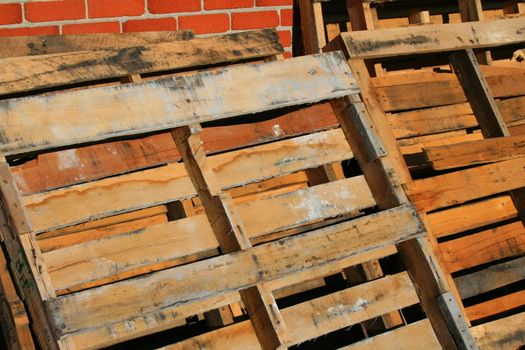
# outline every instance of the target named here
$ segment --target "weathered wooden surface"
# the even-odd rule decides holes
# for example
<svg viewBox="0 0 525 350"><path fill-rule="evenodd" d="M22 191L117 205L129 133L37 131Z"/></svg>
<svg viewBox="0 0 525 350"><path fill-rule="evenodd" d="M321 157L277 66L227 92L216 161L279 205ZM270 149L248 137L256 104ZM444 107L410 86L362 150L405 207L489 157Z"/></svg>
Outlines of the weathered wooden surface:
<svg viewBox="0 0 525 350"><path fill-rule="evenodd" d="M422 233L420 223L409 208L403 207L344 223L252 248L241 253L226 255L196 263L167 270L142 278L138 281L131 280L105 286L92 291L88 290L49 301L48 305L54 316L55 324L63 335L83 329L91 329L108 326L119 321L128 320L138 316L143 317L161 307L166 313L170 308L181 309L188 305L203 302L221 291L242 288L264 281L269 281L305 271L312 273L317 269L329 266L351 265L360 261L360 255L393 243ZM112 305L117 294L121 306L118 313L107 305ZM229 279L206 278L208 274L216 275L218 270ZM141 298L146 292L150 297L146 299ZM181 317L181 313L173 313ZM191 278L183 277L190 274Z"/></svg>
<svg viewBox="0 0 525 350"><path fill-rule="evenodd" d="M432 53L442 51L449 51L470 48L483 48L523 42L523 18L514 18L510 19L456 24L430 25L370 31L348 32L340 34L348 47L350 58L359 58L363 59L388 57L418 53Z"/></svg>
<svg viewBox="0 0 525 350"><path fill-rule="evenodd" d="M192 39L194 36L191 31L183 30L178 31L146 32L113 34L113 33L71 35L34 36L24 37L4 37L0 38L0 58L41 55L63 53L69 53L75 51L105 50L141 46L159 43Z"/></svg>
<svg viewBox="0 0 525 350"><path fill-rule="evenodd" d="M32 227L35 232L50 230L90 220L196 196L196 192L192 185L182 163L171 163L165 166L113 177L65 188L24 197L24 202L29 214ZM340 129L334 129L299 137L212 156L209 160L210 166L217 178L221 188L234 187L315 167L352 158L350 150ZM70 203L82 203L79 207Z"/></svg>
<svg viewBox="0 0 525 350"><path fill-rule="evenodd" d="M517 211L509 195L504 195L453 208L451 208L437 212L428 214L427 218L432 230L434 236L439 238L478 228L517 217Z"/></svg>
<svg viewBox="0 0 525 350"><path fill-rule="evenodd" d="M283 318L290 331L290 339L287 345L299 344L339 329L357 324L360 321L376 317L389 310L394 310L401 306L407 306L417 303L417 296L413 290L413 286L406 273L400 273L395 275L386 277L306 302L298 304L282 310ZM198 348L205 348L218 349L222 348L241 349L259 349L252 329L247 321L232 326L204 334L170 346L165 347L165 350L174 350ZM420 327L422 331L430 336L428 340L432 343L437 343L428 322L423 322L427 328ZM383 291L388 289L389 293L385 295ZM337 304L337 308L331 306Z"/></svg>
<svg viewBox="0 0 525 350"><path fill-rule="evenodd" d="M440 244L440 248L443 253L443 257L451 273L493 261L521 254L525 252L525 228L521 222L514 222L514 223L503 225L496 228L487 230Z"/></svg>
<svg viewBox="0 0 525 350"><path fill-rule="evenodd" d="M139 169L179 160L180 156L171 137L167 132L159 135L148 136L143 138L113 142L76 148L72 150L63 150L40 154L35 159L22 164L11 167L19 190L25 195L93 180ZM336 127L338 124L329 104L321 103L281 115L277 117L260 122L235 125L204 127L202 134L203 147L208 155L247 146L268 142L273 140L315 132Z"/></svg>
<svg viewBox="0 0 525 350"><path fill-rule="evenodd" d="M525 302L525 290L521 290L513 293L491 299L475 305L470 306L465 308L469 320L474 321L482 320L495 315L504 313L524 306Z"/></svg>
<svg viewBox="0 0 525 350"><path fill-rule="evenodd" d="M502 161L525 156L525 135L516 135L518 136L502 137L462 143L438 147L433 147L424 149L425 156L435 170L442 170L495 162Z"/></svg>
<svg viewBox="0 0 525 350"><path fill-rule="evenodd" d="M481 350L517 349L525 343L525 332L522 327L525 322L525 313L523 312L503 318L473 327L471 331L476 339Z"/></svg>
<svg viewBox="0 0 525 350"><path fill-rule="evenodd" d="M523 187L525 186L525 178L522 176L525 169L525 158L518 158L512 160L486 165L462 171L458 171L425 179L414 181L408 188L407 193L417 208L426 212L495 194Z"/></svg>
<svg viewBox="0 0 525 350"><path fill-rule="evenodd" d="M455 278L455 281L462 298L464 299L488 292L507 285L518 282L525 279L525 257L521 257L507 262L504 262L488 267L476 272Z"/></svg>
<svg viewBox="0 0 525 350"><path fill-rule="evenodd" d="M279 42L277 34L274 30L257 31L236 33L214 37L194 39L186 41L161 42L156 44L119 48L108 50L92 50L62 53L58 54L5 58L0 58L0 95L22 92L109 78L122 77L127 75L180 69L217 64L234 61L268 57L282 53L283 49Z"/></svg>
<svg viewBox="0 0 525 350"><path fill-rule="evenodd" d="M0 103L1 140L2 146L0 150L6 154L19 153L133 134L150 132L195 123L227 118L301 104L313 103L358 92L358 88L345 60L339 52L250 65L242 65L149 82L36 97L7 100ZM22 116L32 114L31 122Z"/></svg>

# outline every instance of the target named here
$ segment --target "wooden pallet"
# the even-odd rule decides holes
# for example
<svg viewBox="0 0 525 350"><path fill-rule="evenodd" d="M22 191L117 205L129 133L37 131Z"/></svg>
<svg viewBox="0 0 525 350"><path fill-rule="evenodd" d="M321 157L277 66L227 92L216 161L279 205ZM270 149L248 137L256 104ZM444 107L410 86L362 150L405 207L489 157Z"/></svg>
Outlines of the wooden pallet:
<svg viewBox="0 0 525 350"><path fill-rule="evenodd" d="M392 0L388 1L376 0L308 0L299 2L300 7L304 49L307 54L320 52L327 43L334 39L342 32L396 28L423 25L434 25L500 19L525 15L525 3L519 0L515 1L481 1L469 0L447 1L406 1ZM492 57L489 52L479 54L477 59L484 59L483 63L492 62ZM390 67L383 67L380 62L376 62L376 75L381 75L386 69L390 70ZM505 59L500 64L507 64ZM495 56L500 61L501 57Z"/></svg>
<svg viewBox="0 0 525 350"><path fill-rule="evenodd" d="M135 84L78 90L8 99L0 103L3 135L2 192L7 208L5 236L30 313L40 321L34 329L43 348L99 348L179 326L179 336L187 330L187 317L222 308L242 300L251 322L241 317L232 324L196 335L168 348L203 347L273 348L301 343L392 312L402 315L404 308L421 303L429 318L420 314L416 321L402 319L398 328L373 337L375 344L425 344L430 347L455 348L469 341L447 287L423 235L424 231L395 177L389 176L389 158L371 127L366 111L356 95L359 91L344 59L338 54L323 55L195 72ZM177 146L135 154L129 168L108 169L103 165L98 172L31 184L19 191L17 184L31 167L17 164L28 154L70 155L58 163L79 170L72 160L84 162L94 153L98 162L105 146L112 161L123 155L111 152L132 143L140 150L144 135L154 133L148 137L169 137ZM284 299L296 285L343 272L350 277L354 265L398 253L411 275L402 269L374 280L306 296L287 307ZM226 146L214 144L212 129L252 130L253 134ZM313 113L321 115L329 107L335 109L338 122L299 128L294 121ZM356 157L365 173L343 177L332 172L330 165ZM223 119L241 116L255 122L246 128L213 124ZM146 225L114 229L116 225L159 215L164 221ZM265 190L263 195L235 200L235 193L242 186ZM191 206L202 205L204 214L184 210L184 218L177 214L185 199L198 197ZM256 59L272 53L272 46L267 51L246 49L247 58ZM281 191L279 182L290 175L300 185ZM303 111L301 105L332 100L332 106L320 103ZM353 343L350 348L367 348L369 341ZM308 169L307 186L299 173ZM25 123L21 115L31 115L31 125ZM271 112L286 107L292 111ZM33 103L47 106L35 109Z"/></svg>
<svg viewBox="0 0 525 350"><path fill-rule="evenodd" d="M451 273L465 307L465 315L472 324L472 331L480 347L486 349L513 349L525 344L523 322L523 297L524 209L523 194L525 165L523 155L524 132L522 126L525 121L525 69L479 66L472 50L496 45L521 43L525 41L519 30L523 25L522 18L485 22L483 26L474 23L385 30L375 32L343 33L340 38L332 43L333 48L345 48L351 66L362 86L369 86L368 91L361 89L369 110L384 128L385 143L398 149L407 163L398 165L411 170L412 176L406 179L407 194L425 220L427 228L431 232L445 270ZM451 51L450 59L455 72L423 72L401 73L370 78L363 59L442 51ZM417 36L427 38L426 43L412 44L402 39ZM506 41L495 40L488 34L496 32L504 36ZM400 44L382 45L393 40ZM452 33L457 37L453 40L447 33Z"/></svg>

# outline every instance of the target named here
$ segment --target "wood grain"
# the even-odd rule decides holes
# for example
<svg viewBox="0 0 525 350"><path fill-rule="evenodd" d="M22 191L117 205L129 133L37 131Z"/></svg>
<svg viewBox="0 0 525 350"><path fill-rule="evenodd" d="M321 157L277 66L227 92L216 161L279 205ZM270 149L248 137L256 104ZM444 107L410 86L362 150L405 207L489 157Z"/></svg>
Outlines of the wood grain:
<svg viewBox="0 0 525 350"><path fill-rule="evenodd" d="M257 64L241 65L148 82L70 92L36 97L15 99L0 102L0 150L6 154L21 153L133 134L146 133L196 123L228 118L286 107L317 102L358 92L358 87L343 56L339 53L325 54ZM26 115L32 115L29 121Z"/></svg>
<svg viewBox="0 0 525 350"><path fill-rule="evenodd" d="M6 58L0 58L0 95L10 94L117 77L123 77L128 75L181 69L271 56L279 54L283 51L276 32L272 30L257 31L236 33L206 38L201 38L184 41L175 41L105 50L91 50L61 53L57 54Z"/></svg>

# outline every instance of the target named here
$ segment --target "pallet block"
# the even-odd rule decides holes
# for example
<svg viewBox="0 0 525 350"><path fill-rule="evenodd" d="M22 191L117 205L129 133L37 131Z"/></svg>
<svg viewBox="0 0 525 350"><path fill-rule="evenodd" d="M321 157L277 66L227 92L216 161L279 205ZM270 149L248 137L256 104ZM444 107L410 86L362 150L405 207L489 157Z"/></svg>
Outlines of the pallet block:
<svg viewBox="0 0 525 350"><path fill-rule="evenodd" d="M341 54L327 54L290 60L233 66L129 84L10 99L0 102L4 141L0 147L7 157L2 164L2 194L8 208L5 218L8 253L18 266L17 273L30 312L39 321L34 327L42 348L84 349L107 346L186 324L186 318L242 301L251 322L239 320L166 347L170 348L201 347L277 348L297 344L420 303L428 316L377 336L379 344L397 343L401 348L413 342L406 334L417 329L430 347L455 348L469 340L439 268L435 264L419 219L394 178L388 175L388 158L357 96L359 89ZM116 174L104 168L79 180L64 178L57 182L30 184L21 192L15 169L31 171L13 162L21 156L63 148L57 153L78 149L139 139L144 134L166 135L166 129L178 152L149 166L134 164ZM394 255L398 251L408 269L393 274L283 307L275 299L283 288L313 281L368 261ZM272 125L275 137L263 132L220 153L211 152L204 135L222 119L264 117L260 126ZM306 104L331 101L338 124L297 132L274 121L297 113ZM355 157L359 160L365 174L339 178L330 172L330 165ZM169 220L114 234L106 228L163 215L166 209ZM177 216L169 213L184 200L199 197L191 202L202 206L204 214ZM247 199L232 198L243 185L271 190ZM18 114L31 115L32 126L16 125ZM289 176L299 185L283 191L281 179ZM301 112L303 116L326 107L320 104ZM307 188L300 173L307 170ZM269 112L290 107L276 116ZM368 215L358 214L363 209L376 213ZM350 346L357 348L368 346L359 342ZM33 104L48 106L35 110Z"/></svg>
<svg viewBox="0 0 525 350"><path fill-rule="evenodd" d="M522 345L522 327L518 325L523 305L522 275L523 235L523 172L525 168L523 154L523 135L517 127L525 121L525 110L521 104L525 91L525 69L480 66L471 49L496 46L500 41L490 39L495 27L507 30L506 40L510 43L520 43L524 40L518 29L524 22L520 18L496 21L486 21L482 27L475 23L386 30L377 31L380 39L371 38L371 32L342 33L339 39L331 43L332 48L343 48L361 85L371 87L361 92L371 114L387 129L383 132L385 143L398 149L406 161L397 165L410 170L412 175L404 185L408 196L422 216L434 241L435 248L441 263L457 287L457 292L463 301L464 314L472 324L472 332L479 346L484 349L511 348ZM404 72L371 78L363 59L434 52L451 51L450 59L455 72ZM469 25L479 29L471 42L461 35ZM405 37L421 36L429 39L425 44L402 42ZM444 41L439 37L452 29L457 35L456 39ZM398 44L385 46L380 44L395 37L399 39Z"/></svg>

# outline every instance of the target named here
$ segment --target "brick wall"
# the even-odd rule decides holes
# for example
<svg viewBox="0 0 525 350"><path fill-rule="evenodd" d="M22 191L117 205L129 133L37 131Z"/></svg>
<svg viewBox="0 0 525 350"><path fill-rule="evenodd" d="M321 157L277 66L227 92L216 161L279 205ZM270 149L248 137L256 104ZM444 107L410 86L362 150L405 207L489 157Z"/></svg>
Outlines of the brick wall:
<svg viewBox="0 0 525 350"><path fill-rule="evenodd" d="M224 33L263 28L277 28L287 56L291 54L293 15L293 0L102 0L18 1L0 0L0 36L42 35L47 34L72 34L126 32L191 29L198 35L208 35L214 33Z"/></svg>

